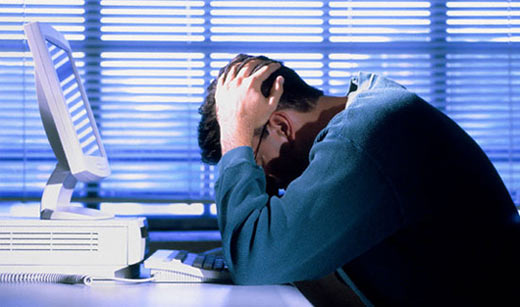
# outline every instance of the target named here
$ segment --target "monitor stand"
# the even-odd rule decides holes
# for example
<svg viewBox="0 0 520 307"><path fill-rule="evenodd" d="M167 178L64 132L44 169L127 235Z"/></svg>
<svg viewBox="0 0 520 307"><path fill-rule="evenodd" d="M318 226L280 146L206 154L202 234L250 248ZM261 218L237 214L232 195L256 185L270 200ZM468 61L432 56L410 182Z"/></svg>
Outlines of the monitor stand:
<svg viewBox="0 0 520 307"><path fill-rule="evenodd" d="M69 167L64 167L59 162L51 175L43 191L40 207L40 219L48 220L55 219L65 220L106 219L113 218L114 216L110 214L104 213L98 210L89 208L70 206L71 199L77 180L71 173Z"/></svg>

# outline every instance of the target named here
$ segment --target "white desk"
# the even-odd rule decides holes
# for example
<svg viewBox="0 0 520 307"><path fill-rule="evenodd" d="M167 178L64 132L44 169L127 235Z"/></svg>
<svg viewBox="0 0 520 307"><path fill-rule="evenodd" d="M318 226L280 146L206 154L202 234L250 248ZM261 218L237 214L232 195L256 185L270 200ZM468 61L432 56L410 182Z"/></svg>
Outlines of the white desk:
<svg viewBox="0 0 520 307"><path fill-rule="evenodd" d="M135 307L158 306L249 306L312 306L295 287L282 285L266 286L242 286L211 284L130 284L106 283L95 283L91 286L55 284L0 284L0 306L5 307L22 306L61 307L73 307L92 306L97 307L108 306Z"/></svg>

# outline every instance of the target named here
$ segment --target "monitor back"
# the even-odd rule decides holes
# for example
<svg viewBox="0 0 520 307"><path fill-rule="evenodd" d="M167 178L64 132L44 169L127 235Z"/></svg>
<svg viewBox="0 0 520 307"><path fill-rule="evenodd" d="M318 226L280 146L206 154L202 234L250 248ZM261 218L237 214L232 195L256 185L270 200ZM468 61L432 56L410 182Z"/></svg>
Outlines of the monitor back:
<svg viewBox="0 0 520 307"><path fill-rule="evenodd" d="M33 54L38 101L42 120L48 139L61 167L69 170L75 178L82 182L96 181L108 176L110 172L108 160L89 102L72 56L70 45L63 35L49 25L37 22L32 22L24 26L30 49Z"/></svg>

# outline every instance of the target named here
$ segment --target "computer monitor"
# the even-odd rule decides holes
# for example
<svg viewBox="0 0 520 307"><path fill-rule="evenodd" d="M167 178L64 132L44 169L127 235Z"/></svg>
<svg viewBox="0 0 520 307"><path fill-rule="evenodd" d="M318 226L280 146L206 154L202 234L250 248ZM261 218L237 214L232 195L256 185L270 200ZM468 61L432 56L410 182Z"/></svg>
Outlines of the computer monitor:
<svg viewBox="0 0 520 307"><path fill-rule="evenodd" d="M91 108L73 58L70 45L63 35L49 25L37 22L33 22L24 25L28 43L33 56L37 96L42 122L49 141L58 162L43 191L40 209L40 219L89 219L108 218L113 217L97 210L69 205L77 181L88 182L97 181L110 175L109 164Z"/></svg>

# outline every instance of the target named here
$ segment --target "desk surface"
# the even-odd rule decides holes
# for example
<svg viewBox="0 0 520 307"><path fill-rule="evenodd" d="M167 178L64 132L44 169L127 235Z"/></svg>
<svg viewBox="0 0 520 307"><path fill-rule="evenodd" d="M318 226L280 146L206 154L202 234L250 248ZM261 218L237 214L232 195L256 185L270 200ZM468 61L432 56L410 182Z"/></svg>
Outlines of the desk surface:
<svg viewBox="0 0 520 307"><path fill-rule="evenodd" d="M100 307L105 306L141 307L150 306L295 306L312 306L297 289L291 286L284 285L262 286L243 286L212 284L165 284L161 283L133 284L106 283L95 283L91 286L79 285L49 284L0 284L0 305L4 307L19 306L39 306L46 307L73 306L77 307L88 306Z"/></svg>

